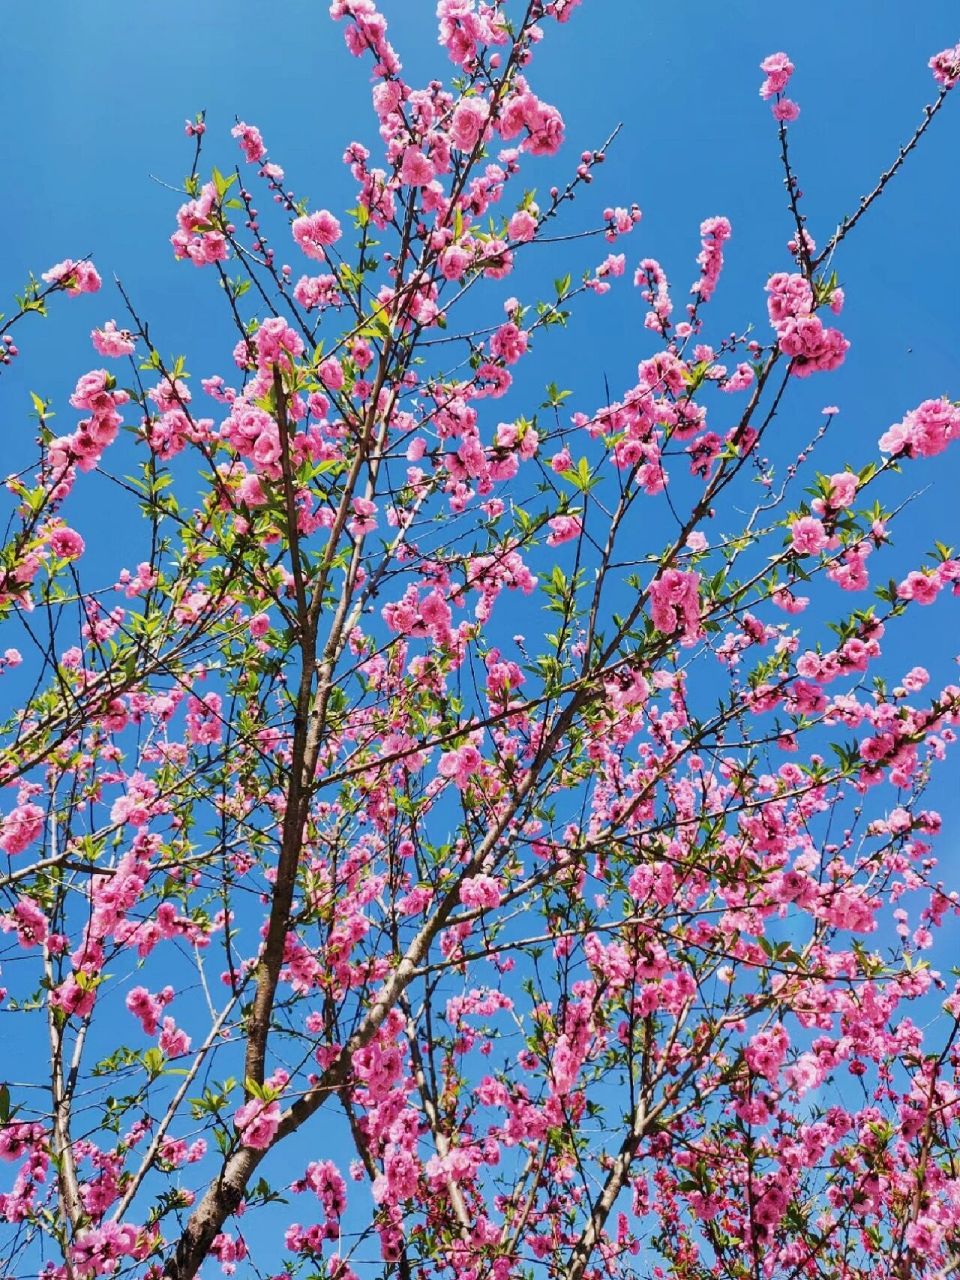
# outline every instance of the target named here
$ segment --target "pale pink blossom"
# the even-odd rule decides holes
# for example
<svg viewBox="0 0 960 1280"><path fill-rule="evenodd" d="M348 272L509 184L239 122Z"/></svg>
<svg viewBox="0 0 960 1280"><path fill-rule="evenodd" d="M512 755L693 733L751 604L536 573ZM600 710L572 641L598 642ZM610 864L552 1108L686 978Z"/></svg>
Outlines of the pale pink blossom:
<svg viewBox="0 0 960 1280"><path fill-rule="evenodd" d="M340 239L341 229L339 221L328 210L320 210L312 214L301 216L294 220L291 230L294 239L306 256L319 260L326 260L325 249L333 245Z"/></svg>

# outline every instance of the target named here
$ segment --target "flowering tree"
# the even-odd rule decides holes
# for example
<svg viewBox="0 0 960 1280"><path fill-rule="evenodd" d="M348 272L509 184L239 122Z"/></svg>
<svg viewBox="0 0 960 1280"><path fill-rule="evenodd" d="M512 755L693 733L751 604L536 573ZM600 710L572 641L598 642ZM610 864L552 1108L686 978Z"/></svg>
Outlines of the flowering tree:
<svg viewBox="0 0 960 1280"><path fill-rule="evenodd" d="M645 326L635 383L573 413L565 389L498 422L515 365L628 267L618 243L640 220L637 206L609 208L599 229L611 251L580 281L564 274L538 302L496 292L536 242L546 242L606 151L586 152L545 199L522 187L528 156L562 156L563 118L533 85L535 46L579 1L439 0L439 37L453 80L410 86L373 0L333 0L350 52L370 65L383 155L351 142L344 155L358 194L346 216L298 200L255 126L235 125L242 164L228 176L205 164L203 116L187 124L195 155L172 241L174 254L217 280L233 327L232 374L191 381L185 360L164 358L134 302L91 334L104 363L76 382L72 430L55 435L50 404L35 396L39 462L8 482L12 514L0 570L9 714L0 739L2 885L9 1085L0 1090L4 1275L190 1277L215 1270L273 1277L454 1276L905 1277L947 1273L960 1249L960 995L923 958L959 898L937 879L931 843L941 819L921 802L931 770L954 742L960 692L917 665L891 673L880 651L889 628L922 629L917 611L958 590L960 561L941 543L898 582L880 576L899 510L898 478L960 437L960 407L933 391L832 475L814 469L833 414L792 454L774 439L797 378L820 377L847 358L839 274L844 243L928 130L960 78L960 45L930 59L938 96L879 182L818 248L788 154L790 60L777 52L761 66L780 144L791 221L757 329L707 342L730 223L707 218L689 303L675 309L667 274L653 257L634 266ZM144 516L142 548L97 583L70 513L86 472L116 469ZM59 298L100 289L94 265L67 259L32 281L1 329L5 364L18 357L12 326ZM122 425L136 433L140 473L122 479ZM277 208L261 220L255 187Z"/></svg>

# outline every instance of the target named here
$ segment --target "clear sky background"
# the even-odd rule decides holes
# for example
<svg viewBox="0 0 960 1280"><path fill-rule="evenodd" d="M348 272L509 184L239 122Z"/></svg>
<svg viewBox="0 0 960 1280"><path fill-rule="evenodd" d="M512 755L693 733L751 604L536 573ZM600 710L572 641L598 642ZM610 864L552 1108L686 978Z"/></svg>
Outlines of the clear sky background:
<svg viewBox="0 0 960 1280"><path fill-rule="evenodd" d="M164 355L186 354L194 378L231 372L234 335L212 275L173 260L169 239L181 196L159 184L181 185L193 148L183 134L184 119L205 107L208 127L201 175L214 163L228 173L240 154L228 134L236 116L256 124L298 194L337 212L354 202L353 182L339 161L347 141L378 142L369 97L369 66L350 57L324 3L170 0L148 4L117 0L22 0L5 9L0 49L4 245L0 261L0 311L27 278L65 257L91 254L106 282L99 296L56 300L50 319L29 318L15 333L24 357L0 377L0 474L30 459L29 389L55 400L57 431L72 431L78 415L65 404L79 374L102 363L88 342L89 329L124 313L110 276L120 276ZM531 77L535 90L565 114L568 142L560 156L531 167L544 187L566 179L582 149L595 146L621 121L624 127L593 187L566 215L568 232L595 225L600 208L637 201L645 212L641 227L616 247L627 253L629 273L641 256L656 256L669 273L678 312L696 271L700 221L717 213L730 217L734 232L705 338L713 341L753 320L767 341L763 286L770 272L792 269L784 245L790 234L774 122L758 95L761 58L784 48L798 67L790 92L803 109L790 141L815 239L822 244L895 156L936 94L926 59L960 37L957 0L810 0L802 7L761 0L652 4L637 0L585 0L568 26L550 24ZM960 394L957 210L960 200L960 88L932 132L836 260L848 303L839 324L853 345L842 370L796 385L776 427L798 446L814 431L822 405L837 404L842 414L818 466L827 471L874 457L878 435L925 397ZM653 352L638 294L625 279L606 300L587 299L569 331L542 344L522 375L536 388L553 379L576 392L570 405L589 410L634 381L637 360ZM934 462L913 464L909 483L925 491L901 523L889 570L913 568L935 538L960 543L960 446ZM383 0L409 83L449 76L452 67L437 46L433 0ZM899 630L888 657L901 671L922 660L945 682L960 646L946 601L929 628ZM80 482L70 518L103 560L102 582L116 576L117 532L130 517L107 506L109 489ZM946 881L957 885L960 816L954 763L935 787L947 827L938 847ZM598 262L607 250L596 240L544 264L545 279ZM137 547L124 545L122 563L136 564ZM305 266L290 247L296 274Z"/></svg>

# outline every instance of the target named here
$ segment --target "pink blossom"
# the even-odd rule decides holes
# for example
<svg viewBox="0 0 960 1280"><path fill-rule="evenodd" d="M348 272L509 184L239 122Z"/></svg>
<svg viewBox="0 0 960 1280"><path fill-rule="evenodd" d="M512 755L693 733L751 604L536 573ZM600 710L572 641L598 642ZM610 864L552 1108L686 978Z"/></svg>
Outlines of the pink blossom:
<svg viewBox="0 0 960 1280"><path fill-rule="evenodd" d="M12 1121L0 1127L0 1160L11 1161L21 1159L28 1154L31 1148L40 1144L46 1136L46 1132L41 1124L34 1122L20 1122Z"/></svg>
<svg viewBox="0 0 960 1280"><path fill-rule="evenodd" d="M85 546L83 538L76 531L64 526L60 526L51 531L48 537L48 544L55 555L60 559L71 560L79 558L83 553Z"/></svg>
<svg viewBox="0 0 960 1280"><path fill-rule="evenodd" d="M180 1057L189 1052L191 1044L190 1038L183 1030L178 1028L173 1018L164 1017L158 1041L158 1046L165 1055L170 1058Z"/></svg>
<svg viewBox="0 0 960 1280"><path fill-rule="evenodd" d="M494 908L500 905L501 899L501 892L497 881L486 875L480 875L466 878L461 883L459 894L461 903L466 906L474 908Z"/></svg>
<svg viewBox="0 0 960 1280"><path fill-rule="evenodd" d="M930 605L936 600L940 587L940 583L935 575L930 575L917 571L912 571L907 575L906 579L899 584L897 590L897 596L902 599L910 600L921 605Z"/></svg>
<svg viewBox="0 0 960 1280"><path fill-rule="evenodd" d="M305 255L318 260L324 260L326 256L324 250L338 241L341 236L340 222L328 210L320 210L312 214L299 217L294 220L291 228L293 237Z"/></svg>
<svg viewBox="0 0 960 1280"><path fill-rule="evenodd" d="M362 339L357 339L352 344L350 348L350 355L356 367L361 370L367 370L373 361L373 350L369 344Z"/></svg>
<svg viewBox="0 0 960 1280"><path fill-rule="evenodd" d="M254 163L262 161L266 155L266 148L259 130L255 127L240 121L231 130L231 135L237 139L248 163Z"/></svg>
<svg viewBox="0 0 960 1280"><path fill-rule="evenodd" d="M819 553L827 544L827 538L823 524L819 519L811 516L797 518L791 525L791 550L799 555L810 555Z"/></svg>
<svg viewBox="0 0 960 1280"><path fill-rule="evenodd" d="M307 310L340 305L342 300L339 291L339 283L336 277L330 273L313 277L303 275L296 283L293 290L294 298Z"/></svg>
<svg viewBox="0 0 960 1280"><path fill-rule="evenodd" d="M685 641L693 641L700 636L700 618L699 575L693 571L687 572L672 568L666 570L653 580L649 588L652 608L652 618L657 629L667 635L672 635L681 630Z"/></svg>
<svg viewBox="0 0 960 1280"><path fill-rule="evenodd" d="M698 259L702 274L700 279L694 286L692 291L698 294L701 301L706 302L712 297L723 265L723 246L732 234L731 224L726 217L714 217L706 220L701 224L702 249Z"/></svg>
<svg viewBox="0 0 960 1280"><path fill-rule="evenodd" d="M582 523L579 517L572 515L559 515L549 519L547 523L551 531L546 540L546 545L555 546L578 537L582 529Z"/></svg>
<svg viewBox="0 0 960 1280"><path fill-rule="evenodd" d="M780 1068L789 1046L789 1039L784 1028L778 1025L770 1030L756 1033L745 1050L744 1057L751 1070L765 1077L770 1083L776 1083Z"/></svg>
<svg viewBox="0 0 960 1280"><path fill-rule="evenodd" d="M857 591L865 589L869 584L869 576L865 565L870 546L847 547L839 560L833 560L828 569L828 577L845 591Z"/></svg>
<svg viewBox="0 0 960 1280"><path fill-rule="evenodd" d="M68 1251L74 1270L84 1275L94 1275L109 1274L117 1270L117 1260L123 1257L146 1256L138 1245L138 1229L131 1224L121 1224L111 1221L99 1227L87 1227L78 1232Z"/></svg>
<svg viewBox="0 0 960 1280"><path fill-rule="evenodd" d="M838 330L825 327L816 315L802 315L796 318L787 319L777 326L779 345L782 352L793 358L792 372L797 376L806 376L817 370L829 371L841 365L850 344Z"/></svg>
<svg viewBox="0 0 960 1280"><path fill-rule="evenodd" d="M400 171L400 178L403 183L410 186L422 187L427 185L433 180L435 173L433 165L418 147L410 145L404 150Z"/></svg>
<svg viewBox="0 0 960 1280"><path fill-rule="evenodd" d="M508 226L508 233L511 240L523 242L528 242L534 238L538 224L536 219L530 211L525 209L516 212L511 216Z"/></svg>
<svg viewBox="0 0 960 1280"><path fill-rule="evenodd" d="M170 1003L174 996L173 988L169 986L156 995L152 995L145 986L136 986L129 991L125 1000L126 1007L140 1022L145 1034L151 1036L157 1033L160 1016L165 1006Z"/></svg>
<svg viewBox="0 0 960 1280"><path fill-rule="evenodd" d="M49 935L49 924L46 914L32 898L24 896L19 898L13 909L10 917L0 917L0 930L15 929L20 945L25 948L44 945Z"/></svg>
<svg viewBox="0 0 960 1280"><path fill-rule="evenodd" d="M570 20L576 7L581 3L581 0L551 0L546 6L546 12L552 16L560 23L564 23Z"/></svg>
<svg viewBox="0 0 960 1280"><path fill-rule="evenodd" d="M132 354L135 349L135 343L129 330L118 330L115 320L108 320L102 329L94 329L91 333L91 339L95 348L100 355L107 357L117 357Z"/></svg>
<svg viewBox="0 0 960 1280"><path fill-rule="evenodd" d="M320 362L318 373L323 386L332 391L341 389L345 380L342 366L336 357L329 357Z"/></svg>
<svg viewBox="0 0 960 1280"><path fill-rule="evenodd" d="M22 852L42 834L45 820L44 810L34 803L26 803L16 807L0 821L0 850L12 856Z"/></svg>
<svg viewBox="0 0 960 1280"><path fill-rule="evenodd" d="M483 274L486 278L497 279L502 279L509 275L513 267L513 254L509 249L506 242L494 237L484 243L482 254L482 266Z"/></svg>
<svg viewBox="0 0 960 1280"><path fill-rule="evenodd" d="M931 58L928 64L933 74L934 80L945 89L952 89L960 80L960 42L957 45L943 50Z"/></svg>
<svg viewBox="0 0 960 1280"><path fill-rule="evenodd" d="M222 739L223 721L221 713L223 701L218 693L211 692L199 697L192 695L188 698L186 720L188 741L197 746L207 746L219 743Z"/></svg>
<svg viewBox="0 0 960 1280"><path fill-rule="evenodd" d="M445 249L439 256L438 263L442 275L448 280L455 280L461 278L469 266L471 259L470 255L461 245L452 245Z"/></svg>
<svg viewBox="0 0 960 1280"><path fill-rule="evenodd" d="M779 272L769 278L766 287L769 296L767 305L771 323L776 327L784 320L806 314L810 314L813 308L813 293L809 283L802 274Z"/></svg>
<svg viewBox="0 0 960 1280"><path fill-rule="evenodd" d="M442 755L438 764L438 771L441 777L452 780L460 790L465 790L470 784L471 777L479 770L482 764L482 758L477 748L473 745L468 745Z"/></svg>
<svg viewBox="0 0 960 1280"><path fill-rule="evenodd" d="M375 517L377 510L376 504L371 500L364 498L355 498L352 502L353 517L348 523L348 528L351 534L356 538L362 537L376 528L376 521Z"/></svg>
<svg viewBox="0 0 960 1280"><path fill-rule="evenodd" d="M883 452L894 455L904 453L908 456L919 456L930 457L938 455L954 440L960 438L960 407L950 402L946 397L936 400L926 400L905 415L901 422L895 424L880 438L879 447Z"/></svg>
<svg viewBox="0 0 960 1280"><path fill-rule="evenodd" d="M760 68L764 73L766 77L759 91L762 98L767 99L783 91L795 69L787 54L782 52L778 52L767 56L760 64Z"/></svg>
<svg viewBox="0 0 960 1280"><path fill-rule="evenodd" d="M218 224L220 199L214 184L210 181L201 188L200 195L181 206L177 214L178 229L171 237L175 257L179 260L189 259L198 267L226 260L229 256L229 247L222 227L222 221Z"/></svg>
<svg viewBox="0 0 960 1280"><path fill-rule="evenodd" d="M261 324L255 336L258 368L272 370L275 366L289 372L293 367L293 362L303 354L304 346L302 338L286 321L278 317L270 317Z"/></svg>
<svg viewBox="0 0 960 1280"><path fill-rule="evenodd" d="M55 265L41 275L45 282L63 286L68 295L98 291L101 286L101 279L93 264L88 261L76 262L70 258Z"/></svg>
<svg viewBox="0 0 960 1280"><path fill-rule="evenodd" d="M490 349L493 356L503 359L506 364L511 365L517 362L526 351L528 346L528 334L513 323L506 323L500 327L490 340Z"/></svg>
<svg viewBox="0 0 960 1280"><path fill-rule="evenodd" d="M127 781L126 792L115 800L111 808L110 815L111 822L117 824L124 823L139 827L145 826L154 810L153 803L156 797L158 788L154 781L139 772L134 772Z"/></svg>
<svg viewBox="0 0 960 1280"><path fill-rule="evenodd" d="M469 152L473 150L482 136L489 114L489 107L486 101L480 98L473 97L464 99L457 106L453 114L450 127L451 136L456 146L462 151Z"/></svg>
<svg viewBox="0 0 960 1280"><path fill-rule="evenodd" d="M827 499L816 498L811 504L812 508L817 515L823 515L828 509L836 511L848 508L852 505L858 489L858 476L853 471L843 471L829 477L829 495Z"/></svg>
<svg viewBox="0 0 960 1280"><path fill-rule="evenodd" d="M783 98L772 105L772 114L777 121L787 123L795 121L799 117L800 109L796 102L788 98Z"/></svg>
<svg viewBox="0 0 960 1280"><path fill-rule="evenodd" d="M244 1146L258 1150L263 1150L269 1147L273 1141L279 1128L281 1116L279 1102L275 1100L267 1102L257 1098L253 1098L236 1110L234 1121Z"/></svg>

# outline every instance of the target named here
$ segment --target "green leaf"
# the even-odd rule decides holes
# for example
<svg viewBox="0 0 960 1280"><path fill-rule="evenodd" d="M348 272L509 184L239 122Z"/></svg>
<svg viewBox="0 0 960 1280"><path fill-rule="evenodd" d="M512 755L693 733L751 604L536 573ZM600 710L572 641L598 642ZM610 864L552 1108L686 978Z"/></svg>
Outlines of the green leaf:
<svg viewBox="0 0 960 1280"><path fill-rule="evenodd" d="M236 175L225 177L215 166L212 171L212 179L214 183L218 197L221 201L227 191L236 179Z"/></svg>
<svg viewBox="0 0 960 1280"><path fill-rule="evenodd" d="M143 1052L142 1059L145 1068L151 1079L160 1075L163 1071L165 1060L165 1056L161 1050L155 1046Z"/></svg>

